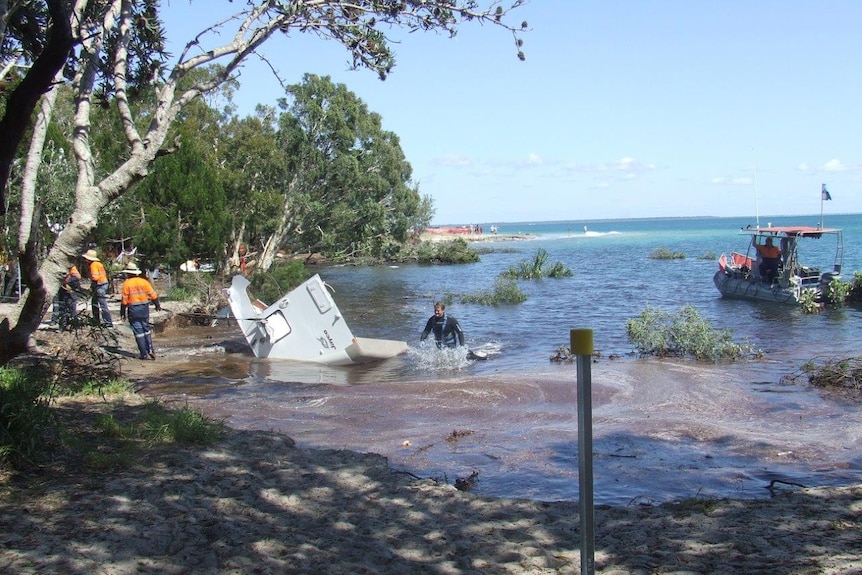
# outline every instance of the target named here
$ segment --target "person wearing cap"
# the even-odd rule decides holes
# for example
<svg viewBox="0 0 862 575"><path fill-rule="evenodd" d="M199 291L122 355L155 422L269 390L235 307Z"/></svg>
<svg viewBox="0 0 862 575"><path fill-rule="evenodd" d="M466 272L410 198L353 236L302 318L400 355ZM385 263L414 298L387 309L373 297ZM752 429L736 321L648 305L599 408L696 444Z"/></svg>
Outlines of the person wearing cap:
<svg viewBox="0 0 862 575"><path fill-rule="evenodd" d="M89 262L89 276L91 284L92 300L92 315L94 320L98 323L103 321L106 327L113 327L112 317L108 308L107 300L108 280L107 272L104 266L99 259L95 250L89 249L82 257Z"/></svg>
<svg viewBox="0 0 862 575"><path fill-rule="evenodd" d="M160 303L156 292L148 280L141 276L141 271L135 263L131 261L122 272L128 276L122 285L121 307L120 311L121 319L128 319L136 340L139 351L139 358L143 360L156 358L153 345L149 319L149 302L153 303L157 311L161 311Z"/></svg>

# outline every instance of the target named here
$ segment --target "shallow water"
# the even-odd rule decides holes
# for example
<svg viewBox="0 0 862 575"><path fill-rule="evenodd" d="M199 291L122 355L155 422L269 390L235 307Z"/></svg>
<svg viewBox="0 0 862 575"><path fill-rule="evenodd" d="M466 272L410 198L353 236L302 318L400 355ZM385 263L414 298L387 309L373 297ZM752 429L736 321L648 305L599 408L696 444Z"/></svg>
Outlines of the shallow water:
<svg viewBox="0 0 862 575"><path fill-rule="evenodd" d="M747 248L737 230L752 222L741 218L589 221L589 233L578 233L584 222L499 224L500 234L527 232L536 236L528 241L483 243L480 263L453 266L327 267L318 268L355 335L407 341L411 347L406 355L373 365L336 368L254 359L236 327L197 328L158 335L157 345L191 357L179 370L150 386L149 392L170 394L198 404L237 427L283 430L301 445L372 451L387 456L396 468L454 481L479 471L477 492L551 500L577 498L577 429L575 395L576 365L550 363L549 358L568 341L571 328L590 328L602 357L593 367L596 501L609 503L658 502L690 496L762 497L773 480L816 486L858 482L862 477L862 410L799 384L779 383L812 358L859 356L860 309L845 308L808 316L794 307L721 299L712 282L718 253ZM734 339L764 351L766 359L725 365L635 359L626 334L626 321L649 307L672 312L689 303L716 328L731 330ZM548 266L559 261L575 272L572 277L518 283L528 300L516 306L462 305L459 295L492 289L497 274L535 256L539 248L548 252ZM419 334L438 299L450 299L448 313L457 316L466 332L468 347L489 352L488 361L470 362L463 351L444 354L418 343ZM862 268L862 217L827 215L827 225L845 228L844 263L845 279ZM688 255L681 260L651 260L650 253L661 247ZM776 225L816 223L820 216L769 219ZM831 258L830 246L814 241L812 256Z"/></svg>
<svg viewBox="0 0 862 575"><path fill-rule="evenodd" d="M193 405L237 428L275 430L291 435L300 446L345 449L383 454L395 469L452 482L479 472L474 491L489 495L554 500L576 500L578 491L576 365L547 363L543 369L526 373L474 373L479 364L451 358L453 366L431 378L417 374L422 353L437 355L436 350L420 351L378 365L334 368L257 359L246 353L226 353L224 349L242 348L234 327L223 325L216 328L190 328L160 336L159 346L168 354L192 355L170 374L153 379L144 392ZM720 366L652 360L602 360L592 365L595 501L608 504L657 503L693 496L751 498L767 497L772 480L809 486L839 485L857 482L862 478L862 409L798 384L780 384L771 374L780 363L762 362ZM481 365L486 372L493 358Z"/></svg>

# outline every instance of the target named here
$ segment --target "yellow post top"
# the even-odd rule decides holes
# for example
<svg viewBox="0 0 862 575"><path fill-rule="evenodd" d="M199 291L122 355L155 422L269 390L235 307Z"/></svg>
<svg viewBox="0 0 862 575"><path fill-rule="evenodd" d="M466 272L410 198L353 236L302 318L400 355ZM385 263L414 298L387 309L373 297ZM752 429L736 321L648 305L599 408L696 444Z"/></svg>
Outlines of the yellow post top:
<svg viewBox="0 0 862 575"><path fill-rule="evenodd" d="M572 354L577 355L592 355L594 351L593 334L593 330L589 329L570 329L570 349Z"/></svg>

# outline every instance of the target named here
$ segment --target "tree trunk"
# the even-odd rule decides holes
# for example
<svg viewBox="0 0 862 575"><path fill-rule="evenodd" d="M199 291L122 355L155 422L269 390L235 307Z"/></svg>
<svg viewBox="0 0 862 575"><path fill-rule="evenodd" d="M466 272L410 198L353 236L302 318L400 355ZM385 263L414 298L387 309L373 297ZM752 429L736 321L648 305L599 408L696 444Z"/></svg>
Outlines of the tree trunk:
<svg viewBox="0 0 862 575"><path fill-rule="evenodd" d="M4 115L0 121L0 215L6 214L5 194L13 160L19 144L28 126L31 116L41 97L49 88L56 75L66 62L73 44L73 38L69 15L66 9L64 0L47 0L51 23L46 46L27 73L22 81L7 99Z"/></svg>
<svg viewBox="0 0 862 575"><path fill-rule="evenodd" d="M292 195L295 185L295 179L292 179L285 192L283 208L278 226L272 234L267 238L262 251L257 261L256 270L268 271L272 266L278 250L284 243L285 239L293 227L293 216L291 208L292 202Z"/></svg>

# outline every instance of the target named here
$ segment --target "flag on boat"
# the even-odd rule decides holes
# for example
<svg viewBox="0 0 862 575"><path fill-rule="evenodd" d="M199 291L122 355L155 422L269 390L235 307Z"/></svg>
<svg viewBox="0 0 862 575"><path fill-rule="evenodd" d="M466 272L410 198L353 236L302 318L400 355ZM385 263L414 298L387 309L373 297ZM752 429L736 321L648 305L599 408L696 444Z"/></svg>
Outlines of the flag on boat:
<svg viewBox="0 0 862 575"><path fill-rule="evenodd" d="M831 201L831 196L828 190L827 189L825 184L822 184L821 193L821 200L824 201Z"/></svg>

